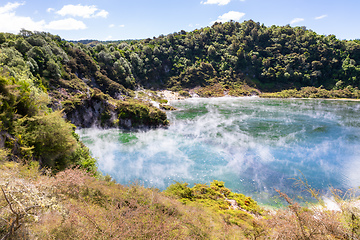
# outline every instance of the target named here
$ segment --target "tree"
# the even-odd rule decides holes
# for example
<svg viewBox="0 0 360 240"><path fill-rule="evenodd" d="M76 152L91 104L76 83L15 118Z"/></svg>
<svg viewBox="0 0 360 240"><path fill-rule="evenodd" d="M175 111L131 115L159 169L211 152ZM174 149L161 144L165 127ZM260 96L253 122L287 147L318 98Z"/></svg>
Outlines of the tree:
<svg viewBox="0 0 360 240"><path fill-rule="evenodd" d="M208 51L206 52L208 52L208 56L213 57L215 55L216 51L215 47L212 45L208 47Z"/></svg>
<svg viewBox="0 0 360 240"><path fill-rule="evenodd" d="M50 59L47 63L46 73L44 70L44 75L47 77L52 78L58 80L61 76L60 68L58 64L52 59Z"/></svg>
<svg viewBox="0 0 360 240"><path fill-rule="evenodd" d="M4 43L5 41L6 43L6 38L4 33L1 32L0 35L0 44Z"/></svg>

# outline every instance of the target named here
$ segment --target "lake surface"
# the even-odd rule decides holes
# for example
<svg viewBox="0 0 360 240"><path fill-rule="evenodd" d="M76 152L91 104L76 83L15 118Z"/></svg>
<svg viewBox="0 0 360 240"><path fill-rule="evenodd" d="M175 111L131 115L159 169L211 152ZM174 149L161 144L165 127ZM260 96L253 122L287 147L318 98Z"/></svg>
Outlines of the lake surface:
<svg viewBox="0 0 360 240"><path fill-rule="evenodd" d="M78 131L82 140L90 149L94 157L98 159L99 168L103 173L111 175L119 183L126 184L138 182L148 187L155 187L163 190L175 181L181 181L191 183L208 183L215 179L225 181L225 186L236 192L240 192L251 196L262 203L269 203L277 195L274 191L275 187L291 196L300 194L299 189L294 186L295 178L304 175L311 186L321 191L327 191L330 186L344 190L360 186L360 102L307 99L263 99L255 97L237 98L226 97L206 99L197 98L170 102L179 110L167 113L171 124L167 129L131 132L120 130L83 129Z"/></svg>

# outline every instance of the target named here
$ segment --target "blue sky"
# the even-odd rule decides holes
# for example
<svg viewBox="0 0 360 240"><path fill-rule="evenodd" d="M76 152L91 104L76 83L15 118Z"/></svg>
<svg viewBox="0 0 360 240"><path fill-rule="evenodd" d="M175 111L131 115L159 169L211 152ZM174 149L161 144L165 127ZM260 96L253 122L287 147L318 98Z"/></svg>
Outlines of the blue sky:
<svg viewBox="0 0 360 240"><path fill-rule="evenodd" d="M269 26L278 25L304 26L320 34L328 35L333 34L342 39L360 39L360 0L249 0L123 0L64 0L58 1L32 0L14 1L0 0L0 32L7 32L18 33L21 28L34 31L44 31L56 34L67 40L94 39L103 40L116 40L150 38L164 34L164 35L182 30L190 31L201 27L210 26L216 21L226 21L233 20L241 22L251 19Z"/></svg>

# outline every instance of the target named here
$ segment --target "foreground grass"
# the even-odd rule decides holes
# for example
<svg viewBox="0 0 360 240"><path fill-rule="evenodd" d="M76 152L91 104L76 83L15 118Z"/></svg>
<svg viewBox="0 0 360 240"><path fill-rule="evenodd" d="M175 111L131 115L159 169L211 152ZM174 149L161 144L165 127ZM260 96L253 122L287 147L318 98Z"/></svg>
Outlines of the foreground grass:
<svg viewBox="0 0 360 240"><path fill-rule="evenodd" d="M157 190L134 185L128 187L112 182L110 177L95 178L78 169L68 169L53 176L38 173L36 162L25 166L12 162L4 162L0 168L0 178L3 191L0 201L1 210L0 215L0 237L16 239L229 239L244 239L242 229L236 225L228 224L221 215L209 210L204 206L199 205L187 206L174 198L168 197Z"/></svg>
<svg viewBox="0 0 360 240"><path fill-rule="evenodd" d="M38 168L38 164L33 162L25 165L13 162L3 162L0 166L0 185L2 190L0 200L0 239L356 239L360 238L359 225L359 209L342 201L338 201L342 211L332 211L319 208L304 208L295 203L283 193L279 193L288 203L289 207L273 211L267 211L259 207L255 201L241 194L233 193L226 188L222 182L214 181L209 186L205 184L198 184L191 188L183 183L176 183L172 185L164 192L160 192L156 189L145 188L139 185L125 186L113 182L110 177L93 177L79 169L67 169L53 176L44 169L40 175Z"/></svg>

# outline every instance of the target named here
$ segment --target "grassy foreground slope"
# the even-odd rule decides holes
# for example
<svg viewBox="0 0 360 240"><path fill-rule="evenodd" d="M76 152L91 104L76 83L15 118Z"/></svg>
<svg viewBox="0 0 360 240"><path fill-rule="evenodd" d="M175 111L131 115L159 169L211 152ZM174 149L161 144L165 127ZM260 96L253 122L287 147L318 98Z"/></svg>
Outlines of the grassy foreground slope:
<svg viewBox="0 0 360 240"><path fill-rule="evenodd" d="M69 169L54 176L40 175L37 171L36 163L24 166L8 162L0 165L0 172L3 192L0 201L2 207L0 227L0 237L7 235L13 239L151 239L244 239L246 235L253 231L252 220L257 220L248 213L241 213L238 220L243 222L241 226L232 224L225 217L226 211L220 214L211 209L199 204L190 206L185 205L173 198L168 197L154 189L148 189L135 185L128 187L116 184L109 178L99 179L92 177L78 169Z"/></svg>
<svg viewBox="0 0 360 240"><path fill-rule="evenodd" d="M84 171L76 168L63 171L53 175L47 170L41 174L37 171L39 166L37 162L31 162L25 165L13 162L1 162L0 167L0 179L1 191L0 204L1 208L0 217L0 238L5 239L356 239L360 238L359 221L359 209L347 203L337 199L341 211L335 211L323 209L320 204L317 208L300 207L284 194L280 193L288 203L288 208L267 211L259 207L251 198L236 194L227 189L222 182L214 181L210 185L198 184L191 188L183 183L176 183L163 192L137 185L125 186L113 182L110 177L93 177Z"/></svg>

